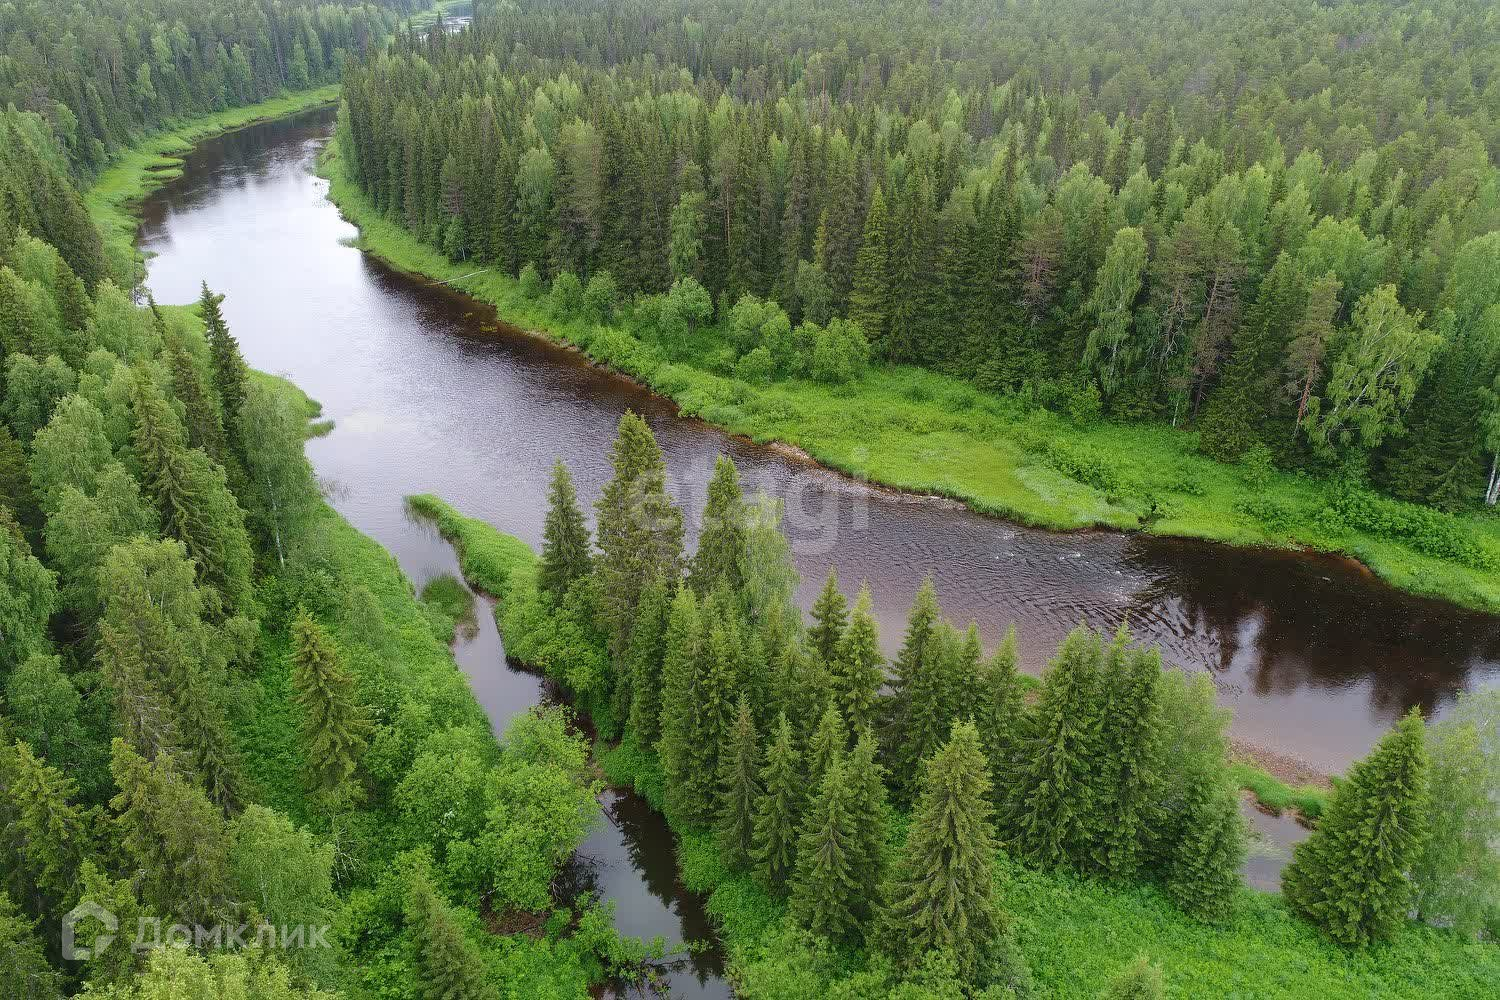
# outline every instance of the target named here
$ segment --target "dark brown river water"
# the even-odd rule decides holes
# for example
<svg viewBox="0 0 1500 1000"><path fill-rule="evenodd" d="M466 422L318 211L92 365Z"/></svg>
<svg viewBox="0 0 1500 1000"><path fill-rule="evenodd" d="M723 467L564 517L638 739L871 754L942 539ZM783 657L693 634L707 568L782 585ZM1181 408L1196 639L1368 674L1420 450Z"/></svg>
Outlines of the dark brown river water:
<svg viewBox="0 0 1500 1000"><path fill-rule="evenodd" d="M666 454L676 495L694 521L717 453L733 456L747 485L782 497L807 604L832 566L850 591L868 579L888 651L898 645L907 609L920 580L933 574L947 615L961 622L976 619L991 643L1016 620L1027 666L1038 670L1069 629L1082 620L1112 630L1122 619L1184 669L1210 671L1235 717L1237 739L1288 754L1322 770L1343 770L1412 704L1439 713L1463 690L1500 682L1500 619L1401 594L1343 560L1114 533L1051 534L976 515L951 504L891 494L677 417L672 405L552 344L505 326L487 306L393 271L345 244L356 234L325 198L326 183L311 174L314 156L331 131L327 110L247 129L204 144L187 161L184 174L143 205L142 246L153 255L148 282L159 301L196 299L200 279L227 296L223 309L252 366L292 377L338 424L332 435L309 443L308 453L344 516L391 550L416 582L457 569L449 546L403 513L403 496L431 491L502 529L539 543L549 467L556 456L570 465L584 501L591 503L608 475L607 448L620 414L629 407L648 416ZM600 882L649 932L645 909L654 904L693 937L703 926L701 904L641 858L641 838L666 837L659 823L611 798L612 825L586 848L599 860ZM506 670L493 623L481 614L482 633L458 653L497 729L539 697L536 679ZM697 959L709 991L722 990L712 956Z"/></svg>

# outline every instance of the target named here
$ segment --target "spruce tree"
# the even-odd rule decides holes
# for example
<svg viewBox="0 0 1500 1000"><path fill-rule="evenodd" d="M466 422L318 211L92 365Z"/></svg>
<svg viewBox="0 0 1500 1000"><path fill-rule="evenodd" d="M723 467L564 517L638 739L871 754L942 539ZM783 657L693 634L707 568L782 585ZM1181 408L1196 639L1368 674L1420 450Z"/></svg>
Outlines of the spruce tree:
<svg viewBox="0 0 1500 1000"><path fill-rule="evenodd" d="M13 810L4 835L11 861L12 877L19 876L29 889L45 894L53 903L63 903L70 897L79 867L91 852L88 815L70 800L76 797L76 783L35 755L27 743L15 743L0 775L0 800Z"/></svg>
<svg viewBox="0 0 1500 1000"><path fill-rule="evenodd" d="M929 576L919 588L910 614L903 644L893 665L892 694L886 705L887 746L892 754L893 791L905 802L914 799L920 761L935 750L942 737L944 722L938 716L947 686L942 675L943 626L934 583Z"/></svg>
<svg viewBox="0 0 1500 1000"><path fill-rule="evenodd" d="M1032 715L1030 752L1015 770L1015 778L1001 826L1007 849L1024 859L1038 865L1088 867L1099 820L1099 666L1104 654L1098 637L1083 625L1068 635L1044 677L1041 698Z"/></svg>
<svg viewBox="0 0 1500 1000"><path fill-rule="evenodd" d="M171 368L173 393L183 405L188 445L202 449L216 461L223 462L225 444L221 416L210 396L197 365L180 338L167 333L163 325L158 329L166 344L166 351Z"/></svg>
<svg viewBox="0 0 1500 1000"><path fill-rule="evenodd" d="M855 869L858 835L851 804L845 764L840 753L831 763L815 787L816 793L807 809L799 835L795 871L790 887L789 910L794 920L816 935L835 941L847 938L858 925L854 907L859 880Z"/></svg>
<svg viewBox="0 0 1500 1000"><path fill-rule="evenodd" d="M640 594L654 579L672 586L680 574L683 530L682 516L667 494L664 463L658 444L645 420L629 410L622 416L611 454L613 477L606 485L596 505L597 544L600 552L596 570L600 583L599 615L616 656L623 652Z"/></svg>
<svg viewBox="0 0 1500 1000"><path fill-rule="evenodd" d="M732 593L738 593L742 585L747 543L747 514L736 467L730 458L721 454L716 460L714 472L709 482L697 551L692 562L690 577L693 586L703 596L722 586L727 586Z"/></svg>
<svg viewBox="0 0 1500 1000"><path fill-rule="evenodd" d="M828 769L843 755L847 746L848 732L836 706L829 703L808 743L806 757L806 786L810 789L817 789Z"/></svg>
<svg viewBox="0 0 1500 1000"><path fill-rule="evenodd" d="M885 680L884 659L880 652L878 633L872 610L868 584L861 587L833 664L832 677L835 702L853 731L875 724L880 689Z"/></svg>
<svg viewBox="0 0 1500 1000"><path fill-rule="evenodd" d="M1429 788L1428 761L1422 717L1414 708L1339 785L1316 831L1295 849L1292 863L1282 875L1283 895L1290 906L1342 944L1356 946L1392 938L1407 919L1415 889L1408 875L1426 844Z"/></svg>
<svg viewBox="0 0 1500 1000"><path fill-rule="evenodd" d="M1129 649L1130 632L1122 624L1108 653L1104 672L1100 753L1105 774L1102 784L1104 794L1098 811L1097 862L1101 869L1116 877L1135 874L1161 819L1160 801L1164 785L1163 717L1158 685L1161 676L1160 651Z"/></svg>
<svg viewBox="0 0 1500 1000"><path fill-rule="evenodd" d="M754 846L754 829L755 807L761 795L761 755L753 715L748 701L742 693L737 704L734 727L727 751L720 763L720 805L718 817L718 838L721 854L727 864L735 869L749 864Z"/></svg>
<svg viewBox="0 0 1500 1000"><path fill-rule="evenodd" d="M671 596L662 581L655 581L641 594L627 652L630 697L627 728L641 747L652 747L659 740L663 699L663 665L666 654L666 641L671 605Z"/></svg>
<svg viewBox="0 0 1500 1000"><path fill-rule="evenodd" d="M199 308L203 319L208 346L213 386L217 395L221 412L221 421L228 439L238 447L238 416L245 397L248 378L248 370L237 341L230 333L220 308L223 297L212 293L205 282L201 286Z"/></svg>
<svg viewBox="0 0 1500 1000"><path fill-rule="evenodd" d="M699 760L695 737L697 706L701 693L706 656L706 640L702 618L695 593L683 584L673 600L666 633L662 688L663 692L659 751L667 782L667 806L672 814L684 817L699 815L707 810L708 802L700 797L701 775L693 774Z"/></svg>
<svg viewBox="0 0 1500 1000"><path fill-rule="evenodd" d="M830 569L824 585L811 610L813 625L808 629L807 640L810 652L830 671L837 671L838 653L848 621L847 602L839 588L836 570Z"/></svg>
<svg viewBox="0 0 1500 1000"><path fill-rule="evenodd" d="M909 969L931 950L951 951L965 980L977 984L989 942L1006 934L1006 922L994 896L992 866L996 848L990 828L990 781L977 731L970 721L953 725L949 742L924 763L917 802L905 847L886 887L882 937L887 952Z"/></svg>
<svg viewBox="0 0 1500 1000"><path fill-rule="evenodd" d="M849 852L856 883L852 906L857 919L864 921L872 917L885 871L887 822L884 769L878 762L879 744L872 728L866 727L861 730L847 763L847 782L850 798L850 810L855 837Z"/></svg>
<svg viewBox="0 0 1500 1000"><path fill-rule="evenodd" d="M470 942L445 901L441 899L423 872L413 876L406 901L405 918L412 931L421 970L424 994L428 1000L492 1000L499 995L488 980L482 956Z"/></svg>
<svg viewBox="0 0 1500 1000"><path fill-rule="evenodd" d="M860 246L854 260L848 312L849 318L858 324L873 343L880 343L885 339L891 310L891 276L892 266L888 214L882 190L876 186L866 216Z"/></svg>
<svg viewBox="0 0 1500 1000"><path fill-rule="evenodd" d="M355 702L355 683L321 626L303 611L292 624L294 698L302 713L302 738L310 786L319 795L337 798L358 795L353 782L368 744L370 726L365 710Z"/></svg>
<svg viewBox="0 0 1500 1000"><path fill-rule="evenodd" d="M1200 774L1186 785L1172 841L1166 848L1168 855L1165 873L1165 891L1184 911L1204 921L1213 922L1224 918L1242 885L1240 871L1246 855L1245 823L1240 811L1239 789L1222 770Z"/></svg>
<svg viewBox="0 0 1500 1000"><path fill-rule="evenodd" d="M538 588L553 599L554 604L560 605L572 584L591 571L590 536L577 500L571 475L561 460L556 460L553 467L543 534L544 539L538 575Z"/></svg>
<svg viewBox="0 0 1500 1000"><path fill-rule="evenodd" d="M756 806L754 825L754 856L760 874L768 886L779 892L794 869L796 857L796 840L804 806L805 788L801 757L795 743L791 726L784 713L778 717L774 739L767 753L762 775L762 791Z"/></svg>
<svg viewBox="0 0 1500 1000"><path fill-rule="evenodd" d="M980 732L996 792L995 797L998 808L1020 759L1025 739L1026 709L1018 668L1019 657L1016 627L1012 624L993 655L982 669L980 695L976 703L975 720Z"/></svg>
<svg viewBox="0 0 1500 1000"><path fill-rule="evenodd" d="M711 600L708 605L716 619L709 626L700 681L694 704L694 719L690 742L690 764L688 768L686 798L688 807L683 816L693 822L710 823L718 812L720 789L718 783L721 759L729 747L735 721L739 646L739 633L733 616L715 607L717 602Z"/></svg>

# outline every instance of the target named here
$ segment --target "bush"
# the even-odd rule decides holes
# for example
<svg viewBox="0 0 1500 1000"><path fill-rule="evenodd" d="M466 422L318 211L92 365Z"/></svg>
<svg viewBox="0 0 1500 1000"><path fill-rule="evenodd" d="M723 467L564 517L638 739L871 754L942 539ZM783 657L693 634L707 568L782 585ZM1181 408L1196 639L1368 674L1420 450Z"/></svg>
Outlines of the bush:
<svg viewBox="0 0 1500 1000"><path fill-rule="evenodd" d="M1421 553L1435 558L1449 560L1480 570L1500 570L1500 554L1470 533L1460 521L1451 516L1426 507L1386 498L1359 487L1330 490L1318 520L1326 528L1344 528L1357 530L1406 544Z"/></svg>
<svg viewBox="0 0 1500 1000"><path fill-rule="evenodd" d="M521 268L518 277L519 290L524 298L528 300L537 300L545 291L545 285L536 267L532 263L528 263Z"/></svg>
<svg viewBox="0 0 1500 1000"><path fill-rule="evenodd" d="M772 381L775 377L776 365L771 353L764 345L754 348L738 360L734 367L734 376L742 381L758 385Z"/></svg>
<svg viewBox="0 0 1500 1000"><path fill-rule="evenodd" d="M1261 525L1267 532L1277 535L1284 535L1289 533L1296 521L1296 512L1290 503L1273 497L1257 494L1240 502L1236 507L1242 512Z"/></svg>
<svg viewBox="0 0 1500 1000"><path fill-rule="evenodd" d="M563 271L554 279L547 306L554 316L561 319L574 318L581 313L584 300L583 288L577 275L570 271Z"/></svg>
<svg viewBox="0 0 1500 1000"><path fill-rule="evenodd" d="M619 294L617 284L608 270L602 270L595 273L589 280L586 288L583 293L583 308L585 317L595 324L608 324L613 322L618 305Z"/></svg>
<svg viewBox="0 0 1500 1000"><path fill-rule="evenodd" d="M858 323L835 318L826 328L819 329L813 341L809 373L814 380L830 384L848 383L863 374L868 363L869 349L867 338Z"/></svg>
<svg viewBox="0 0 1500 1000"><path fill-rule="evenodd" d="M1275 468L1272 453L1263 443L1257 443L1245 452L1241 460L1242 473L1245 482L1252 490L1261 491L1270 484L1275 472Z"/></svg>

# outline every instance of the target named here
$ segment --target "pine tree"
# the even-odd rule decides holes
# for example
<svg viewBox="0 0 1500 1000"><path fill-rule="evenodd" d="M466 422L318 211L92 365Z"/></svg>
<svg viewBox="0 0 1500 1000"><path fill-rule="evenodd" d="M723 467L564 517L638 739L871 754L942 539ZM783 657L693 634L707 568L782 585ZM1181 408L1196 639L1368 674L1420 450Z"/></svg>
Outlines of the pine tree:
<svg viewBox="0 0 1500 1000"><path fill-rule="evenodd" d="M819 782L814 786L817 790L803 820L798 842L795 873L790 885L789 912L795 920L814 934L835 941L848 937L857 926L854 904L859 880L854 865L858 834L852 809L845 765L841 754L832 761Z"/></svg>
<svg viewBox="0 0 1500 1000"><path fill-rule="evenodd" d="M1012 624L993 655L982 670L980 695L976 703L975 720L980 732L996 792L997 808L1020 760L1026 717L1024 695L1018 671L1018 647L1016 627Z"/></svg>
<svg viewBox="0 0 1500 1000"><path fill-rule="evenodd" d="M807 746L806 786L810 789L817 788L830 767L844 754L848 741L848 732L836 706L830 704L823 714Z"/></svg>
<svg viewBox="0 0 1500 1000"><path fill-rule="evenodd" d="M965 981L976 982L988 942L1006 934L1006 922L994 898L992 866L996 848L990 829L990 781L976 728L969 722L954 723L948 743L924 763L919 794L905 847L886 888L882 935L888 953L909 968L931 949L952 952Z"/></svg>
<svg viewBox="0 0 1500 1000"><path fill-rule="evenodd" d="M767 754L762 776L762 791L756 805L754 825L754 857L763 880L774 890L780 890L793 870L796 857L796 839L804 807L805 787L800 755L796 747L791 726L784 713L778 717L774 739Z"/></svg>
<svg viewBox="0 0 1500 1000"><path fill-rule="evenodd" d="M884 769L878 762L879 744L872 728L865 727L861 731L847 763L847 781L850 797L850 810L855 837L850 849L850 856L856 884L852 907L857 918L862 922L872 918L885 870L887 825Z"/></svg>
<svg viewBox="0 0 1500 1000"><path fill-rule="evenodd" d="M721 854L726 863L736 869L749 864L754 846L754 827L755 807L761 795L761 755L753 716L748 700L741 694L737 706L734 726L728 748L720 763L720 806L718 818L718 837Z"/></svg>
<svg viewBox="0 0 1500 1000"><path fill-rule="evenodd" d="M604 489L596 505L597 542L600 554L596 567L601 589L599 614L610 639L611 650L618 655L624 648L641 591L655 579L672 586L680 574L683 529L682 516L666 492L664 462L658 445L646 421L629 410L622 416L611 454L613 477Z"/></svg>
<svg viewBox="0 0 1500 1000"><path fill-rule="evenodd" d="M575 492L571 475L561 460L555 460L548 497L548 510L544 520L544 540L538 576L538 589L552 597L554 604L560 605L570 586L591 571L590 538Z"/></svg>
<svg viewBox="0 0 1500 1000"><path fill-rule="evenodd" d="M1283 895L1290 906L1343 945L1360 945L1393 938L1408 916L1414 888L1408 875L1426 843L1429 775L1424 729L1420 714L1414 708L1339 785L1316 831L1295 848L1293 860L1282 877Z"/></svg>
<svg viewBox="0 0 1500 1000"><path fill-rule="evenodd" d="M237 341L230 333L220 308L223 297L212 293L205 282L201 286L199 309L203 319L208 346L213 385L219 401L222 424L229 442L238 444L238 414L245 397L249 373Z"/></svg>
<svg viewBox="0 0 1500 1000"><path fill-rule="evenodd" d="M654 581L641 595L631 633L627 656L630 696L627 728L641 747L653 747L660 736L663 699L663 666L666 655L666 641L672 598L661 581Z"/></svg>
<svg viewBox="0 0 1500 1000"><path fill-rule="evenodd" d="M293 623L292 634L294 648L292 680L297 704L302 712L302 738L310 785L320 795L335 797L358 796L353 781L367 747L370 727L365 711L355 701L355 683L321 626L303 611Z"/></svg>
<svg viewBox="0 0 1500 1000"><path fill-rule="evenodd" d="M884 659L880 652L877 628L872 611L870 590L867 584L862 586L833 662L832 677L835 701L853 731L858 731L875 723L880 689L885 680Z"/></svg>
<svg viewBox="0 0 1500 1000"><path fill-rule="evenodd" d="M1165 891L1184 911L1202 920L1210 922L1223 919L1242 886L1240 872L1246 853L1245 823L1240 813L1239 791L1226 773L1202 773L1185 786L1185 797L1171 844L1165 874Z"/></svg>
<svg viewBox="0 0 1500 1000"><path fill-rule="evenodd" d="M746 510L735 464L727 456L721 455L716 460L714 472L709 482L697 552L693 560L690 577L693 587L702 595L707 595L722 585L737 594L742 586L747 540Z"/></svg>
<svg viewBox="0 0 1500 1000"><path fill-rule="evenodd" d="M498 994L488 980L482 956L470 942L445 901L441 899L424 873L419 873L412 878L406 902L405 918L412 931L423 976L424 993L428 1000L493 1000Z"/></svg>
<svg viewBox="0 0 1500 1000"><path fill-rule="evenodd" d="M1044 679L1041 697L1033 714L1031 749L1017 770L1002 824L1007 849L1037 865L1087 867L1098 823L1099 743L1100 718L1098 712L1099 665L1104 654L1098 637L1082 625L1063 642Z"/></svg>
<svg viewBox="0 0 1500 1000"><path fill-rule="evenodd" d="M824 585L811 610L814 624L808 629L807 638L810 651L829 671L835 671L839 648L848 623L847 602L839 588L836 570L830 569Z"/></svg>
<svg viewBox="0 0 1500 1000"><path fill-rule="evenodd" d="M854 263L848 313L850 319L858 323L873 343L883 342L887 332L891 308L891 254L886 203L881 189L877 185L866 214L862 239Z"/></svg>
<svg viewBox="0 0 1500 1000"><path fill-rule="evenodd" d="M1099 866L1110 874L1119 877L1134 875L1159 823L1164 761L1162 708L1158 688L1161 671L1159 650L1129 650L1130 634L1122 623L1106 659L1103 678L1103 715L1100 736L1100 752L1105 774L1102 784L1104 791L1098 814L1101 824L1097 836Z"/></svg>

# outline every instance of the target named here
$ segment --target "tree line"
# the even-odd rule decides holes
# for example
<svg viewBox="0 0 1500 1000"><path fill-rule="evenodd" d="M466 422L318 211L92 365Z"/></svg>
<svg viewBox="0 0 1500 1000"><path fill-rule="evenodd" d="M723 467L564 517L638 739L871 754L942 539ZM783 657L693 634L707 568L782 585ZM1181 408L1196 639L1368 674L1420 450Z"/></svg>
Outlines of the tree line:
<svg viewBox="0 0 1500 1000"><path fill-rule="evenodd" d="M1028 865L1110 880L1153 882L1184 911L1208 923L1229 919L1239 903L1246 834L1224 735L1230 718L1207 675L1164 669L1158 650L1138 647L1124 626L1110 636L1080 625L1061 645L1038 683L1019 674L1015 629L986 657L975 624L961 630L945 619L930 580L917 593L897 657L885 663L867 588L851 604L831 572L805 619L792 600L797 580L774 500L743 496L733 461L721 455L709 485L696 553L684 550L682 513L668 494L662 455L645 420L627 411L611 452L613 475L596 502L593 538L566 467L555 465L536 579L512 584L500 611L508 653L562 676L590 709L602 733L659 755L666 807L676 822L714 829L723 863L755 874L786 906L791 919L818 937L884 954L910 975L941 954L969 990L1030 988L991 869L998 850ZM1474 935L1500 919L1500 856L1493 845L1500 766L1491 738L1500 722L1500 697L1477 695L1430 734L1418 715L1409 716L1340 784L1327 814L1286 873L1288 905L1344 945L1394 936L1413 910ZM897 816L905 818L905 840L889 835Z"/></svg>
<svg viewBox="0 0 1500 1000"><path fill-rule="evenodd" d="M1065 409L1082 397L1119 420L1156 420L1198 428L1203 451L1229 461L1251 453L1282 465L1370 480L1396 496L1452 509L1493 497L1495 377L1500 374L1494 123L1479 94L1494 90L1493 53L1475 43L1495 30L1462 5L1431 11L1420 25L1368 4L1219 5L1190 17L1170 5L1077 3L999 12L961 3L918 15L893 5L860 6L596 4L480 6L472 30L405 36L394 52L367 60L347 75L340 142L354 178L379 208L449 256L586 284L602 274L625 302L644 296L647 323L685 327L694 357L758 379L807 375L787 364L778 333L723 338L736 306L774 302L795 328L847 320L879 358L962 375L1000 392L1029 389ZM1438 36L1451 59L1440 70L1424 62ZM1434 94L1423 79L1436 75L1450 85ZM1400 102L1422 93L1424 112Z"/></svg>

